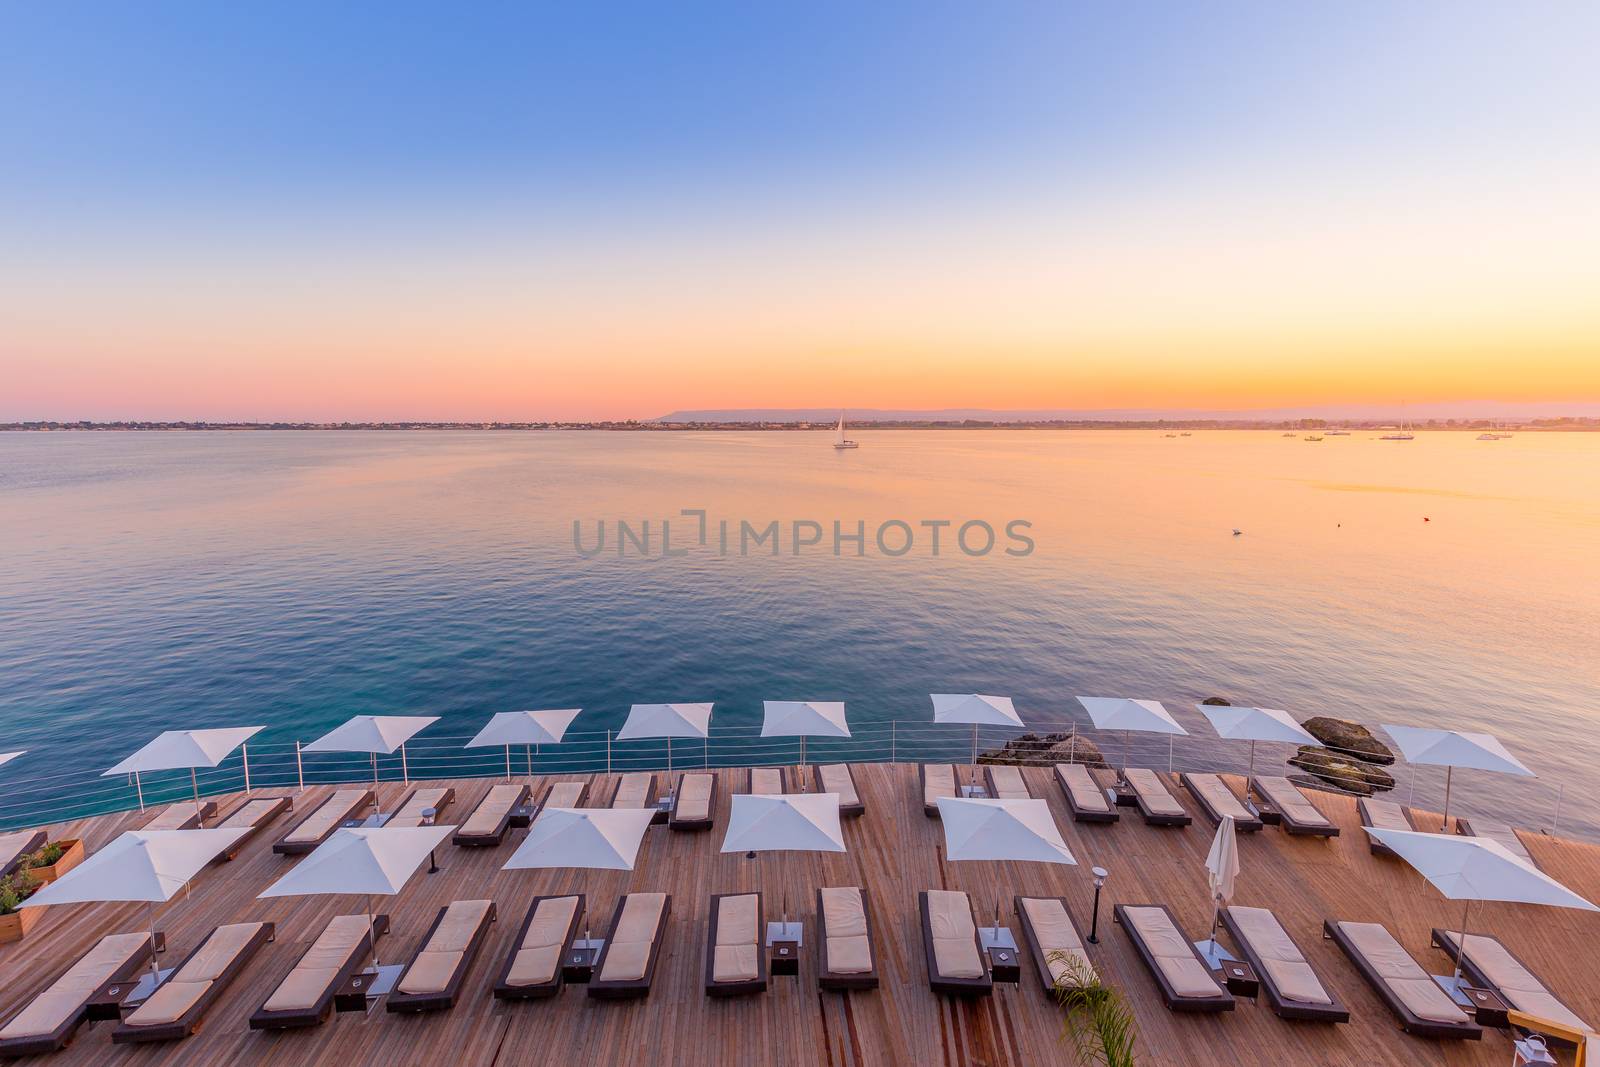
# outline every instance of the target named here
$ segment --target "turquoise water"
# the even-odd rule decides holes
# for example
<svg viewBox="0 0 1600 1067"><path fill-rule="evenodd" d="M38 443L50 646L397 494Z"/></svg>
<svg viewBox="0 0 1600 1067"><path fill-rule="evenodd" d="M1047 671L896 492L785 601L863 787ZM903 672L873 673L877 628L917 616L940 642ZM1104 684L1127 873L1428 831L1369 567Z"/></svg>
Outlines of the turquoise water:
<svg viewBox="0 0 1600 1067"><path fill-rule="evenodd" d="M766 699L840 699L872 745L886 744L888 720L927 721L930 691L1009 693L1029 721L1083 721L1074 693L1162 698L1198 736L1175 750L1178 766L1242 765L1243 749L1214 741L1189 705L1206 696L1376 722L1441 723L1496 732L1542 776L1531 783L1457 774L1462 810L1491 810L1490 789L1514 799L1523 825L1549 825L1563 783L1562 828L1600 833L1594 777L1600 704L1600 435L1524 435L1492 444L1442 432L1395 444L1364 434L1312 443L1268 433L1018 432L858 432L861 450L835 453L826 434L570 433L336 433L0 434L0 750L34 749L0 773L13 787L0 820L13 825L86 804L131 804L132 790L97 774L163 728L263 724L256 780L293 780L292 748L355 713L427 713L445 718L418 740L412 770L463 769L455 744L423 743L431 735L465 738L496 710L582 706L579 731L615 729L633 701L715 701L713 759L738 757ZM907 724L895 742L949 758L965 751L965 733L917 733ZM997 530L995 549L969 557L952 544L959 525L972 519ZM738 520L779 523L779 544L738 553ZM650 555L615 552L616 520L651 525ZM914 538L905 556L886 555L873 533L898 518ZM833 521L867 530L863 556L832 552ZM1439 800L1444 774L1429 768L1415 778L1418 800ZM604 519L608 548L588 559L574 549L573 521L590 549ZM817 522L823 541L794 550L795 520ZM152 780L153 796L187 791L186 774ZM1014 519L1035 547L1025 556L1003 530ZM661 557L661 519L685 556ZM1163 762L1167 745L1147 740L1134 756ZM948 520L938 556L928 543L932 520ZM469 766L490 774L504 757L496 750ZM313 778L352 764L307 760ZM686 509L707 510L705 547ZM720 519L732 521L729 553L718 551ZM655 761L661 752L636 745L626 758ZM886 548L899 549L904 531L888 527Z"/></svg>

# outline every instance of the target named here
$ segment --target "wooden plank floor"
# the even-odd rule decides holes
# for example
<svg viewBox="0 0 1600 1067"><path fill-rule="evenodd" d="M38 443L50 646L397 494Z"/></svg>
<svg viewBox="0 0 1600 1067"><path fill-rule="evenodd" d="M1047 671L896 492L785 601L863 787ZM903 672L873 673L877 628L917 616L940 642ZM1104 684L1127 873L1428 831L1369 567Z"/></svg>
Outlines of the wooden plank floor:
<svg viewBox="0 0 1600 1067"><path fill-rule="evenodd" d="M408 959L437 908L453 899L493 897L501 914L453 1012L424 1016L342 1014L316 1030L275 1034L250 1032L245 1022L331 917L363 907L352 898L255 899L255 894L297 861L272 854L271 843L330 790L319 786L296 798L296 813L267 828L233 861L206 871L159 914L175 961L220 922L274 920L279 932L212 1011L198 1035L166 1046L113 1046L108 1023L88 1025L53 1064L151 1065L188 1063L353 1065L557 1063L871 1065L1030 1065L1072 1062L1056 1011L1025 958L1022 984L967 1004L929 992L915 904L917 890L936 887L965 889L991 914L995 891L1067 896L1087 928L1092 894L1089 866L1110 869L1093 958L1108 982L1128 992L1137 1010L1143 1064L1470 1065L1510 1062L1509 1040L1490 1030L1482 1042L1435 1042L1406 1036L1320 929L1324 917L1385 922L1429 968L1444 970L1447 958L1428 947L1429 926L1459 924L1462 913L1398 861L1371 857L1351 800L1318 793L1318 804L1344 831L1336 840L1290 838L1274 828L1242 837L1238 903L1270 906L1354 1016L1339 1026L1280 1020L1260 1001L1214 1017L1177 1016L1165 1010L1125 934L1108 921L1112 903L1165 902L1193 938L1205 935L1210 917L1202 865L1212 832L1201 814L1184 830L1146 827L1131 808L1113 827L1074 824L1046 768L1024 771L1035 795L1047 799L1081 866L949 863L941 860L939 822L923 816L914 765L864 765L855 771L868 814L845 824L846 855L721 855L730 790L743 787L744 771L721 771L716 831L695 834L652 828L635 872L501 872L522 831L495 850L440 849L441 872L421 872L389 906L395 930L379 944L385 961ZM765 995L713 1001L701 991L708 902L712 893L763 888L770 909L780 908L785 889L814 934L813 893L821 885L862 885L872 894L882 987L873 993L823 994L816 987L815 956L807 950L798 978L774 977ZM657 987L644 1002L598 1003L571 986L557 1000L507 1005L492 999L488 989L533 895L557 892L586 892L599 936L620 891L664 890L674 898ZM1498 933L1583 1017L1600 1021L1600 915L1492 903L1474 907L1474 929ZM23 943L0 947L0 1011L7 1017L106 933L143 928L142 904L54 907ZM1591 898L1600 898L1600 847L1531 835L1527 846L1551 874ZM52 836L83 836L93 850L144 818L131 812L52 827ZM441 821L461 820L494 782L456 780L457 804ZM385 782L382 799L392 805L403 787ZM591 795L605 797L613 779L602 779Z"/></svg>

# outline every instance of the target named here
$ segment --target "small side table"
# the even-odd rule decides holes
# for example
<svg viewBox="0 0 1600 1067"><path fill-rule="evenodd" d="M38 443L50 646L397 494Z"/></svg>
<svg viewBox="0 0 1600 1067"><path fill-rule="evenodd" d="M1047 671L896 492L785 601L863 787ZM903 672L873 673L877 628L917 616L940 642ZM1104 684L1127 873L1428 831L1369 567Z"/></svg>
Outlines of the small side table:
<svg viewBox="0 0 1600 1067"><path fill-rule="evenodd" d="M507 825L514 828L528 828L531 824L535 815L535 807L530 803L515 806L511 809Z"/></svg>
<svg viewBox="0 0 1600 1067"><path fill-rule="evenodd" d="M334 1004L336 1012L365 1012L368 1006L368 988L375 976L371 972L359 971L350 975L335 993Z"/></svg>
<svg viewBox="0 0 1600 1067"><path fill-rule="evenodd" d="M785 940L774 940L768 944L768 956L769 970L772 975L799 975L800 942Z"/></svg>
<svg viewBox="0 0 1600 1067"><path fill-rule="evenodd" d="M1249 964L1241 960L1223 960L1220 969L1227 991L1234 995L1254 999L1259 993L1259 980Z"/></svg>
<svg viewBox="0 0 1600 1067"><path fill-rule="evenodd" d="M1499 1029L1509 1028L1508 1012L1511 1008L1494 990L1462 985L1459 990L1470 1002L1475 1013L1475 1021L1481 1026Z"/></svg>
<svg viewBox="0 0 1600 1067"><path fill-rule="evenodd" d="M988 949L987 954L992 981L1014 984L1020 983L1021 970L1017 952L1014 948L997 946Z"/></svg>
<svg viewBox="0 0 1600 1067"><path fill-rule="evenodd" d="M587 984L592 980L594 969L604 942L598 939L577 939L566 951L563 957L562 972L564 981L579 984Z"/></svg>

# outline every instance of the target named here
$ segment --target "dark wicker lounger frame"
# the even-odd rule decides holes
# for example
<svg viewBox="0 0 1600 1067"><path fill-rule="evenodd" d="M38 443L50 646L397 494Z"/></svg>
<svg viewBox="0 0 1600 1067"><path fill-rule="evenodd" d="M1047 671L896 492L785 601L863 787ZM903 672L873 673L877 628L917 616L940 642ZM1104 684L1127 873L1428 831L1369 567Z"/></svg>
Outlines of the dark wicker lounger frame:
<svg viewBox="0 0 1600 1067"><path fill-rule="evenodd" d="M716 805L719 797L720 783L717 774L706 770L681 772L678 778L677 787L673 793L673 801L669 816L669 829L681 831L706 831L714 828ZM689 819L679 816L678 807L681 800L683 781L691 774L707 776L711 778L711 787L707 802L707 812L704 818Z"/></svg>
<svg viewBox="0 0 1600 1067"><path fill-rule="evenodd" d="M1218 1012L1235 1010L1235 999L1219 982L1217 995L1204 997L1182 997L1177 994L1156 963L1146 944L1124 917L1128 907L1155 907L1165 912L1175 928L1182 932L1182 928L1169 908L1164 905L1130 905L1116 904L1113 910L1114 921L1121 926L1134 945L1142 961L1157 984L1164 1002L1169 1010L1176 1012ZM1205 960L1191 944L1191 950L1198 962L1209 970Z"/></svg>
<svg viewBox="0 0 1600 1067"><path fill-rule="evenodd" d="M1288 813L1277 809L1257 784L1255 792L1260 819L1266 824L1279 826L1284 832L1292 836L1340 837L1340 828L1324 814L1324 823L1311 823L1299 821ZM1291 781L1290 785L1301 792L1307 803L1316 806L1299 785Z"/></svg>
<svg viewBox="0 0 1600 1067"><path fill-rule="evenodd" d="M563 988L564 968L559 962L551 979L544 983L521 985L510 985L509 976L514 960L541 903L548 900L557 900L575 896L578 902L563 939L562 956L571 944L581 926L586 910L586 896L582 894L549 894L535 897L529 906L523 922L510 946L493 987L493 997L505 1000L545 999L556 996Z"/></svg>
<svg viewBox="0 0 1600 1067"><path fill-rule="evenodd" d="M925 798L927 786L926 779L926 765L918 763L918 798ZM941 818L937 803L930 804L924 799L922 804L924 815L933 818ZM939 764L950 767L956 791L951 796L960 796L960 780L953 764Z"/></svg>
<svg viewBox="0 0 1600 1067"><path fill-rule="evenodd" d="M851 974L831 971L827 950L828 934L825 914L822 903L822 889L817 889L816 900L819 938L818 943L818 984L821 989L831 991L865 990L877 988L879 981L875 931L870 895L865 888L859 888L866 926L871 964L870 971Z"/></svg>
<svg viewBox="0 0 1600 1067"><path fill-rule="evenodd" d="M468 833L459 828L452 834L452 843L457 846L470 847L495 847L502 844L511 827L515 809L528 803L531 793L530 787L524 783L512 803L503 814L495 829L487 834L478 834ZM479 806L487 802L493 788L480 800ZM471 819L470 813L463 825Z"/></svg>
<svg viewBox="0 0 1600 1067"><path fill-rule="evenodd" d="M213 863L230 861L258 834L281 815L293 811L293 798L289 796L254 798L248 797L233 810L238 811L246 805L255 801L266 800L273 801L272 807L268 808L249 825L244 834L221 850L213 860ZM231 816L231 811L222 821Z"/></svg>
<svg viewBox="0 0 1600 1067"><path fill-rule="evenodd" d="M375 793L368 788L357 801L346 807L341 817L333 823L325 833L314 840L290 842L286 839L296 828L334 802L336 793L331 793L327 798L287 831L284 838L275 843L272 848L273 853L285 855L297 855L312 852L323 843L346 822L365 807L375 806Z"/></svg>
<svg viewBox="0 0 1600 1067"><path fill-rule="evenodd" d="M388 931L390 923L388 915L377 915L372 917L370 933L364 933L340 967L330 983L322 990L312 1008L269 1011L264 1004L248 1019L248 1028L262 1030L314 1027L325 1022L333 1013L335 996L352 974L361 969L372 953L374 937L380 937ZM279 984L294 972L292 967ZM300 964L297 958L295 968Z"/></svg>
<svg viewBox="0 0 1600 1067"><path fill-rule="evenodd" d="M251 961L262 946L275 939L275 924L266 921L257 931L201 996L178 1020L158 1025L134 1026L124 1022L112 1032L111 1038L114 1043L136 1043L170 1041L188 1037L199 1029L207 1012ZM174 969L179 971L194 955L198 953L216 932L212 931Z"/></svg>
<svg viewBox="0 0 1600 1067"><path fill-rule="evenodd" d="M1184 788L1197 803L1214 826L1220 824L1223 815L1213 807L1209 799L1205 797L1188 772L1180 772L1179 779ZM1236 800L1247 814L1243 817L1235 816L1235 830L1241 833L1259 832L1264 824L1260 817L1249 815L1244 803L1218 775L1218 780Z"/></svg>
<svg viewBox="0 0 1600 1067"><path fill-rule="evenodd" d="M1492 990L1514 1008L1510 997L1502 993L1499 987L1467 957L1463 955L1459 960L1462 974L1476 987ZM1445 953L1453 961L1457 961L1457 953L1453 939L1461 935L1459 931L1447 931L1432 927L1430 934L1430 943ZM1539 982L1558 1002L1565 1004L1538 975L1536 971L1500 941L1508 955ZM1574 1047L1572 1042L1556 1034L1543 1034L1550 1044L1565 1047ZM1468 936L1489 938L1495 935L1473 933Z"/></svg>
<svg viewBox="0 0 1600 1067"><path fill-rule="evenodd" d="M1146 825L1165 827L1187 827L1193 820L1187 813L1176 815L1155 813L1147 804L1146 797L1130 785L1127 786ZM1168 793L1182 808L1182 803L1171 789L1167 788ZM1163 781L1162 785L1166 787L1167 783Z"/></svg>
<svg viewBox="0 0 1600 1067"><path fill-rule="evenodd" d="M1387 982L1342 929L1335 920L1329 919L1324 921L1324 937L1331 940L1338 946L1377 995L1398 1019L1402 1030L1415 1036L1442 1039L1481 1040L1483 1033L1481 1026L1471 1020L1455 1023L1424 1019L1408 1009Z"/></svg>
<svg viewBox="0 0 1600 1067"><path fill-rule="evenodd" d="M1019 894L1013 897L1013 906L1022 928L1029 955L1034 961L1045 992L1053 994L1055 982L1046 953L1038 941L1036 933L1023 906L1024 896ZM1088 947L1087 938L1077 919L1073 914L1068 899L1064 897L1040 897L1030 896L1026 899L1055 900L1061 904L1079 939L1084 945L1086 954Z"/></svg>
<svg viewBox="0 0 1600 1067"><path fill-rule="evenodd" d="M613 944L611 934L617 929L627 897L619 899L612 916L606 941L594 966L594 977L587 987L587 996L598 999L630 999L648 996L658 966L665 933L670 918L671 894L665 896L652 944L645 973L640 979L618 980L603 980L599 977Z"/></svg>
<svg viewBox="0 0 1600 1067"><path fill-rule="evenodd" d="M443 990L411 994L400 992L399 987L416 961L415 955L397 980L395 990L386 997L386 1011L393 1013L415 1013L445 1010L452 1008L458 997L461 987L497 916L497 907L491 902L482 920L470 939L458 965ZM418 946L418 955L424 950L451 906L447 905L440 909Z"/></svg>
<svg viewBox="0 0 1600 1067"><path fill-rule="evenodd" d="M840 818L854 818L863 815L866 810L864 802L860 799L861 794L853 773L853 768L847 763L837 764L844 768L845 772L850 779L852 787L856 791L857 801L849 804L840 801ZM822 793L827 791L822 778L820 765L813 765L811 769L814 786L814 792Z"/></svg>
<svg viewBox="0 0 1600 1067"><path fill-rule="evenodd" d="M768 982L768 963L765 942L764 898L760 892L752 893L716 894L711 897L710 912L706 945L704 982L706 995L717 997L735 996L766 991ZM719 909L721 900L729 896L737 896L755 895L756 899L756 926L758 973L756 978L734 982L718 982L714 980L714 961L719 925Z"/></svg>
<svg viewBox="0 0 1600 1067"><path fill-rule="evenodd" d="M1108 824L1118 822L1120 815L1115 806L1107 798L1105 810L1078 808L1069 786L1062 778L1058 769L1061 764L1051 768L1052 777L1062 794L1074 820L1078 822ZM1090 775L1104 800L1105 792L1090 770Z"/></svg>
<svg viewBox="0 0 1600 1067"><path fill-rule="evenodd" d="M80 1025L92 1017L88 1002L92 993L85 993L77 1010L48 1034L32 1035L0 1040L0 1056L16 1057L57 1051L70 1043ZM131 982L144 970L152 955L150 940L147 935L141 948L130 956L128 961L107 976L106 982ZM20 1006L15 1015L32 1003L32 999ZM53 986L53 982L39 991L41 993Z"/></svg>
<svg viewBox="0 0 1600 1067"><path fill-rule="evenodd" d="M1350 1012L1333 991L1324 977L1299 948L1302 960L1312 972L1330 999L1330 1004L1322 1005L1290 1000L1281 994L1256 949L1248 940L1228 910L1223 908L1220 916L1223 925L1256 974L1268 1002L1274 1013L1285 1019L1317 1021L1329 1023L1344 1023L1350 1020Z"/></svg>
<svg viewBox="0 0 1600 1067"><path fill-rule="evenodd" d="M927 891L920 891L918 897L920 920L930 987L934 992L961 997L987 996L993 992L993 979L986 966L986 956L982 944L976 917L973 917L974 933L974 943L980 962L985 965L985 973L977 978L956 978L946 977L937 972L928 895ZM968 902L970 912L970 896Z"/></svg>

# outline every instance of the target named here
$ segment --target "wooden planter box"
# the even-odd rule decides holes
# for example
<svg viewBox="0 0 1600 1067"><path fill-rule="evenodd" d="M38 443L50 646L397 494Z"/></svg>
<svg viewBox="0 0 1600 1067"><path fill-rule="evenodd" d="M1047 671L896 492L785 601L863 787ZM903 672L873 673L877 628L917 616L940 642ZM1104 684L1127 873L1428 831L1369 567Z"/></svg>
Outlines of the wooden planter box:
<svg viewBox="0 0 1600 1067"><path fill-rule="evenodd" d="M39 882L47 884L54 881L82 862L85 857L85 847L81 839L65 839L55 842L65 850L54 864L47 866L27 869L26 873Z"/></svg>
<svg viewBox="0 0 1600 1067"><path fill-rule="evenodd" d="M0 915L0 944L12 943L22 940L44 915L45 907L23 908L11 914Z"/></svg>

